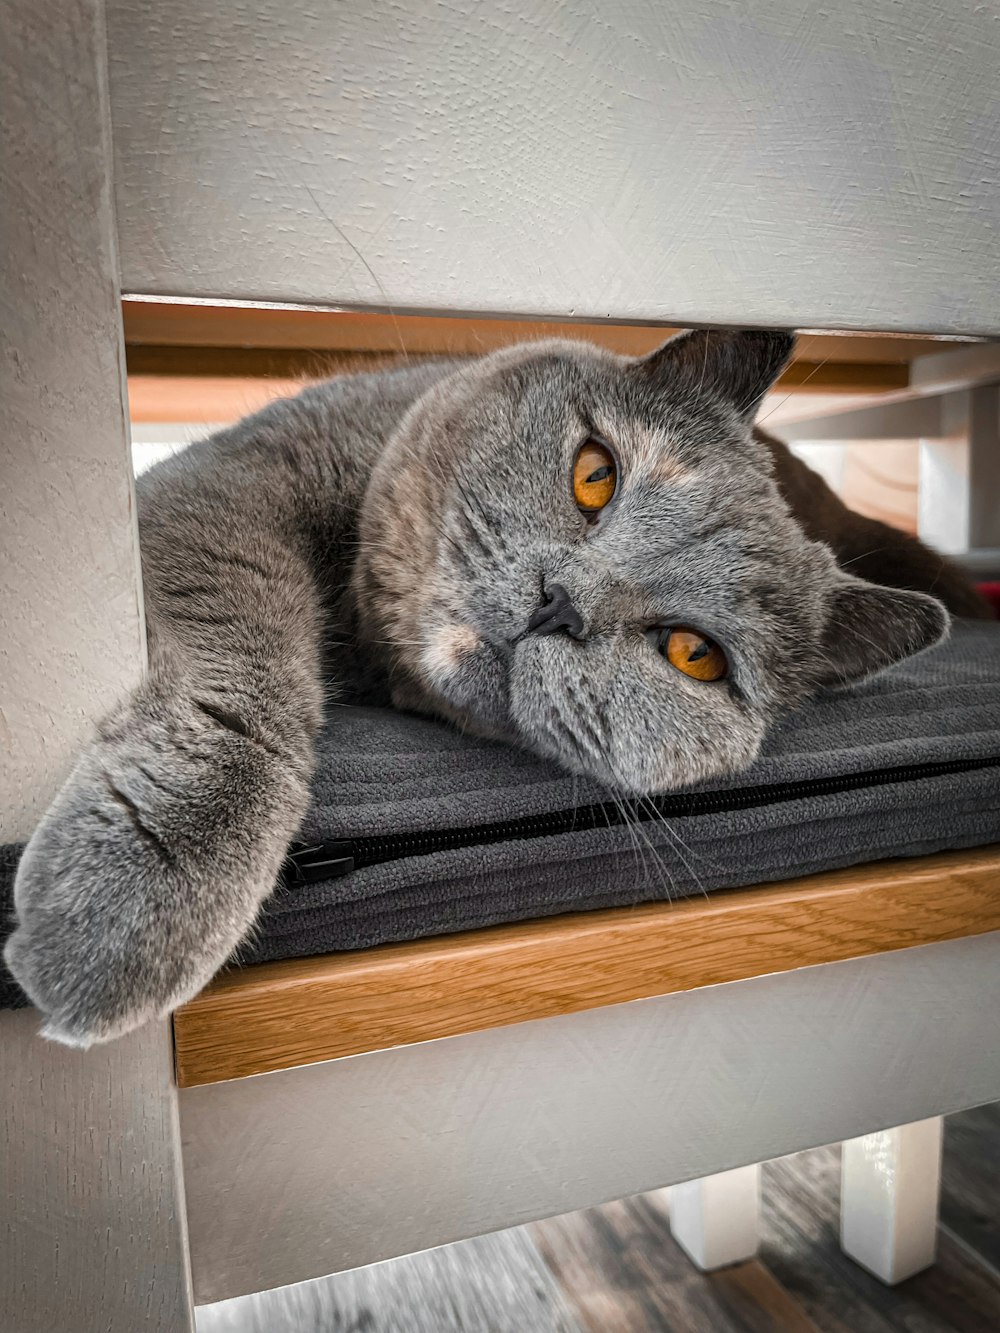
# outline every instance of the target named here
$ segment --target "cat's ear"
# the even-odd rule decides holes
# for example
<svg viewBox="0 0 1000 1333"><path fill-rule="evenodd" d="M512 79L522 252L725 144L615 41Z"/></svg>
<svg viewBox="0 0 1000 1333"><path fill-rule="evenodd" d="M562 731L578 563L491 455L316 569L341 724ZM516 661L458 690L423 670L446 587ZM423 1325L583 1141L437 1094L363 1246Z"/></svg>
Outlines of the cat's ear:
<svg viewBox="0 0 1000 1333"><path fill-rule="evenodd" d="M640 371L664 387L676 390L679 381L694 384L727 400L747 421L752 421L762 397L787 365L795 346L795 334L779 331L753 330L713 330L690 330L675 336L639 363Z"/></svg>
<svg viewBox="0 0 1000 1333"><path fill-rule="evenodd" d="M820 685L842 686L875 674L910 656L934 646L946 636L950 623L947 611L937 599L923 593L884 587L850 576L835 584L828 606L828 617L821 644Z"/></svg>

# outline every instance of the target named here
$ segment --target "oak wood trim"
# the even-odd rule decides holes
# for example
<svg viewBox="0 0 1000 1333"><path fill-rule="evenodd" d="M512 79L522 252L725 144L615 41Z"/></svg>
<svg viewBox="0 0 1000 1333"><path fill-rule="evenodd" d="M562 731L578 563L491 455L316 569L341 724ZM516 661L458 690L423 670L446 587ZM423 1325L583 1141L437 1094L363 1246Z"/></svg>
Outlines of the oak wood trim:
<svg viewBox="0 0 1000 1333"><path fill-rule="evenodd" d="M324 353L325 362L311 361L309 372L290 377L225 374L208 374L204 365L199 373L190 375L130 373L128 379L130 418L133 422L226 423L237 419L277 398L295 395L317 376L369 370L391 363L391 358L346 353L342 354ZM823 410L835 410L842 403L864 405L871 401L870 394L887 392L885 386L905 368L888 367L888 375L834 380L839 367L827 366L815 382L797 385L782 377L772 395L765 399L761 419L778 428L780 420L794 415L794 409L785 405L818 395ZM803 374L798 363L788 374ZM844 371L870 368L845 366Z"/></svg>
<svg viewBox="0 0 1000 1333"><path fill-rule="evenodd" d="M127 370L133 376L245 377L318 379L341 373L374 369L386 364L398 364L402 358L389 352L308 348L183 347L179 346L144 345L127 347ZM853 363L830 360L796 359L778 380L775 388L810 393L888 393L907 388L909 381L909 366L899 363Z"/></svg>
<svg viewBox="0 0 1000 1333"><path fill-rule="evenodd" d="M126 365L130 376L202 378L208 377L279 378L307 381L325 378L336 374L358 372L401 363L403 357L397 353L350 349L218 346L213 347L158 345L126 346Z"/></svg>
<svg viewBox="0 0 1000 1333"><path fill-rule="evenodd" d="M518 341L552 337L585 338L626 355L641 355L652 350L676 330L668 327L577 321L561 322L452 315L399 315L371 312L127 299L123 301L124 338L128 347L303 349L394 354L400 353L456 355L477 354ZM798 354L809 361L908 363L919 356L948 349L965 340L935 338L924 335L801 333Z"/></svg>
<svg viewBox="0 0 1000 1333"><path fill-rule="evenodd" d="M267 964L226 972L174 1015L177 1081L187 1087L788 970L1000 930L1000 844L979 849L869 864L756 888L711 894L708 898L576 914L358 951Z"/></svg>

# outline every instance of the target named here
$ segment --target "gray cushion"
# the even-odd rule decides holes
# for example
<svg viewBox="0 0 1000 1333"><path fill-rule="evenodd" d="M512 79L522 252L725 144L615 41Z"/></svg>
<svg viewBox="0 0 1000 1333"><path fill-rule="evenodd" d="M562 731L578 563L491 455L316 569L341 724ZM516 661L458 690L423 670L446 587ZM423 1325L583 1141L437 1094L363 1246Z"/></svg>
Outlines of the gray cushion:
<svg viewBox="0 0 1000 1333"><path fill-rule="evenodd" d="M377 709L336 707L322 735L313 804L300 835L307 844L333 839L352 842L358 868L334 879L279 885L237 961L249 962L362 947L575 910L621 905L768 882L846 865L1000 841L1000 624L960 624L947 644L858 689L825 695L787 720L771 737L761 760L739 777L630 807L628 826L608 791L507 746L470 739L436 722ZM414 854L407 835L472 844ZM0 895L9 891L14 855L0 855ZM560 811L564 832L545 832L549 817ZM0 1003L15 1001L15 992L0 979Z"/></svg>
<svg viewBox="0 0 1000 1333"><path fill-rule="evenodd" d="M886 857L913 855L1000 841L1000 624L960 624L947 644L859 688L825 695L787 720L770 738L763 758L741 776L696 790L726 793L715 812L683 813L683 798L666 798L670 818L663 819L649 802L630 812L642 821L634 826L612 825L614 806L586 820L595 826L563 833L500 839L489 829L474 845L364 865L342 878L278 888L240 959L251 961L361 947L586 908L622 905L777 880ZM379 710L337 708L322 739L313 806L301 832L307 842L474 828L609 802L609 792L509 747L470 739L432 721Z"/></svg>

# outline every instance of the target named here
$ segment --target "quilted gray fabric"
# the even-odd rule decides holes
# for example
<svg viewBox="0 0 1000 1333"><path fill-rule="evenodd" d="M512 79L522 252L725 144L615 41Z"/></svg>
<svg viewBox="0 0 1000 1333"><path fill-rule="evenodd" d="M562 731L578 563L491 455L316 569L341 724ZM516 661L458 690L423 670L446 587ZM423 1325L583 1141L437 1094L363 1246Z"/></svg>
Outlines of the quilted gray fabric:
<svg viewBox="0 0 1000 1333"><path fill-rule="evenodd" d="M648 817L630 826L603 823L575 831L494 841L362 866L345 877L304 886L280 885L237 961L248 962L362 947L574 910L620 905L768 882L855 863L1000 841L1000 623L959 625L947 644L860 688L826 695L788 719L771 737L761 760L737 778L698 789L725 793L741 808L663 818ZM302 840L350 839L462 829L609 802L610 793L514 749L465 737L439 723L382 710L334 707L322 739L312 807L303 827ZM0 848L0 906L9 893L15 856ZM804 794L773 800L776 785L810 783ZM964 771L927 773L922 769L955 761L969 765ZM16 992L0 978L0 1004L16 1002Z"/></svg>
<svg viewBox="0 0 1000 1333"><path fill-rule="evenodd" d="M855 777L859 786L739 809L485 844L369 865L326 883L280 888L267 906L255 938L241 950L241 960L251 961L361 947L579 909L613 906L756 884L887 857L919 854L1000 841L1000 623L959 625L948 643L863 687L826 695L788 719L771 737L761 760L737 778L701 789L734 791L827 778ZM324 735L313 807L302 830L305 841L451 829L552 812L610 799L608 793L517 750L464 737L435 722L379 710L337 708ZM871 774L957 760L977 764L967 771L924 776L910 772L872 786Z"/></svg>

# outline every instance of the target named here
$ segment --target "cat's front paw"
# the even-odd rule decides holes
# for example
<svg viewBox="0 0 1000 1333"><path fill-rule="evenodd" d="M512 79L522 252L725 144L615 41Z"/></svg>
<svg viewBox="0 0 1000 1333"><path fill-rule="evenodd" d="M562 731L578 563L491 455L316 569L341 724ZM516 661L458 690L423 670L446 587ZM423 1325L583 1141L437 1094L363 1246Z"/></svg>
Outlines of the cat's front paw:
<svg viewBox="0 0 1000 1333"><path fill-rule="evenodd" d="M182 1002L210 977L219 962L185 926L178 908L177 859L155 828L159 821L96 763L92 752L87 755L34 834L19 865L15 893L18 927L7 943L5 957L9 969L46 1019L42 1034L67 1044L82 1047L118 1036Z"/></svg>
<svg viewBox="0 0 1000 1333"><path fill-rule="evenodd" d="M182 977L170 984L157 960L145 950L136 951L127 925L121 926L112 903L121 903L127 885L121 859L96 867L91 858L91 850L79 828L42 826L22 861L17 883L18 925L4 949L6 966L44 1017L41 1035L80 1048L117 1037L174 1006L185 998ZM97 903L101 890L108 891L108 911Z"/></svg>
<svg viewBox="0 0 1000 1333"><path fill-rule="evenodd" d="M81 1048L118 1036L177 1007L200 990L221 967L252 922L260 902L274 882L285 845L301 814L272 757L228 732L199 728L184 739L174 722L165 730L147 719L137 737L131 727L88 748L31 839L22 858L14 887L18 927L7 943L4 957L12 974L45 1017L43 1035Z"/></svg>

